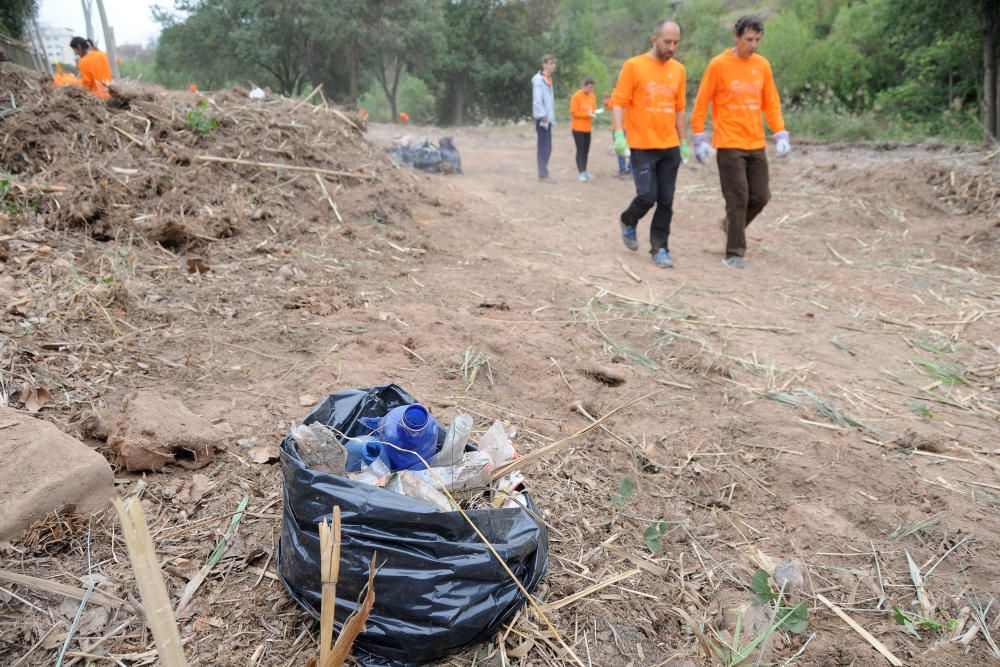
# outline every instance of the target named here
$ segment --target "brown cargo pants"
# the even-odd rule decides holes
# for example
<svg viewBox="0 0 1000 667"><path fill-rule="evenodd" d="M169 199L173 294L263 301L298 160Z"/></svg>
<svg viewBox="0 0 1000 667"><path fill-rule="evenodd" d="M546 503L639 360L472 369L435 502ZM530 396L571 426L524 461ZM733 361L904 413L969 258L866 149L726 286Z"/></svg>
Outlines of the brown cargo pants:
<svg viewBox="0 0 1000 667"><path fill-rule="evenodd" d="M738 256L743 257L746 251L746 240L745 229L763 209L770 199L767 157L764 149L750 151L744 150L719 148L716 153L722 193L726 204L726 257Z"/></svg>

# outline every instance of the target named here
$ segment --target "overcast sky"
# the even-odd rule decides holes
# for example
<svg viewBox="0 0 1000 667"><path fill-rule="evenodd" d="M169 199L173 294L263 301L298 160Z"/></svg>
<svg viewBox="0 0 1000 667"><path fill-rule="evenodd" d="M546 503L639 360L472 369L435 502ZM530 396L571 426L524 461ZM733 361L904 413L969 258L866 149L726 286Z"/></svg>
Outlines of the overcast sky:
<svg viewBox="0 0 1000 667"><path fill-rule="evenodd" d="M173 10L173 0L103 0L109 23L114 28L116 44L145 44L159 34L159 25L152 20L152 6L157 5ZM85 36L86 32L81 0L42 0L39 15L40 22L71 29L78 35ZM92 19L96 40L103 46L104 41L96 2L92 2Z"/></svg>

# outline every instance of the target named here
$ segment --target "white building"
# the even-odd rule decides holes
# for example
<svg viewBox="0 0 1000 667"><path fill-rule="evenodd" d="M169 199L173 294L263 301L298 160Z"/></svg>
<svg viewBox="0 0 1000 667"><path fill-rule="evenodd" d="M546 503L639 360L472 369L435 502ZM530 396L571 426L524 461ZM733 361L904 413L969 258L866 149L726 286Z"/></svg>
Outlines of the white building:
<svg viewBox="0 0 1000 667"><path fill-rule="evenodd" d="M49 61L54 67L56 63L71 64L75 62L74 53L68 44L75 35L72 29L55 27L47 24L39 24L39 31L43 46Z"/></svg>

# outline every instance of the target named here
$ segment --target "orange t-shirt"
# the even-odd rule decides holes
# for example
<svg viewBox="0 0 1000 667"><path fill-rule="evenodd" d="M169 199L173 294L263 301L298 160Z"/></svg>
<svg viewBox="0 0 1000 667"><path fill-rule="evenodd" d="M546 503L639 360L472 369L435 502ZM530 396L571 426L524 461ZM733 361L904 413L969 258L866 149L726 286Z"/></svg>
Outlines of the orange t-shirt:
<svg viewBox="0 0 1000 667"><path fill-rule="evenodd" d="M58 87L69 85L73 85L77 86L81 85L78 78L70 73L65 72L61 72L53 75L53 84Z"/></svg>
<svg viewBox="0 0 1000 667"><path fill-rule="evenodd" d="M571 119L571 131L590 133L592 129L592 118L590 114L597 110L596 95L592 92L586 93L581 89L574 93L571 99L569 108Z"/></svg>
<svg viewBox="0 0 1000 667"><path fill-rule="evenodd" d="M611 107L622 107L627 110L624 125L629 146L635 149L664 149L680 146L680 140L676 128L677 115L685 110L685 93L686 71L683 65L674 59L662 62L647 53L628 59L622 68L610 103Z"/></svg>
<svg viewBox="0 0 1000 667"><path fill-rule="evenodd" d="M112 75L110 65L106 54L93 48L78 60L78 65L81 83L85 90L98 97L104 99L111 98L106 87L112 82Z"/></svg>
<svg viewBox="0 0 1000 667"><path fill-rule="evenodd" d="M746 59L740 58L728 49L711 60L706 69L700 85L691 119L691 129L693 133L705 132L705 125L710 103L712 107L713 132L712 143L715 148L728 148L746 150L757 150L766 147L765 135L761 117L762 112L772 132L779 132L785 129L781 112L779 95L775 85L770 63L757 53Z"/></svg>

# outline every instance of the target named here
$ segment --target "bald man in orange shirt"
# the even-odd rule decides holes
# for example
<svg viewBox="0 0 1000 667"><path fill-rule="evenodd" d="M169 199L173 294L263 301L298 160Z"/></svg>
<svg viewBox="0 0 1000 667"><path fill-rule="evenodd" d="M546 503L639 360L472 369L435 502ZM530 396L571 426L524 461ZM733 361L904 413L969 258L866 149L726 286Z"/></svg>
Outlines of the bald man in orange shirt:
<svg viewBox="0 0 1000 667"><path fill-rule="evenodd" d="M651 256L659 268L672 268L674 263L668 245L677 173L682 162L681 151L684 129L686 69L673 58L681 37L680 27L672 21L661 21L656 24L651 39L652 48L648 52L625 61L611 98L612 118L616 154L623 155L630 149L636 193L628 208L619 216L623 243L631 250L638 250L637 223L655 205L650 231Z"/></svg>
<svg viewBox="0 0 1000 667"><path fill-rule="evenodd" d="M785 128L770 63L756 52L764 31L763 21L759 17L746 15L739 18L734 29L735 46L724 51L710 61L702 78L691 119L691 126L696 158L703 164L716 149L721 188L726 204L726 217L722 225L727 236L725 264L734 268L744 268L743 258L747 249L745 229L763 209L770 197L765 135L761 117L762 113L777 142L777 157L783 157L790 152L789 134ZM712 108L713 134L711 147L706 139L705 126L710 104Z"/></svg>

